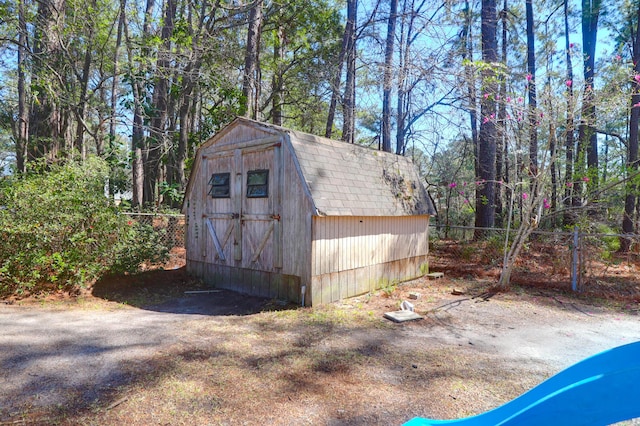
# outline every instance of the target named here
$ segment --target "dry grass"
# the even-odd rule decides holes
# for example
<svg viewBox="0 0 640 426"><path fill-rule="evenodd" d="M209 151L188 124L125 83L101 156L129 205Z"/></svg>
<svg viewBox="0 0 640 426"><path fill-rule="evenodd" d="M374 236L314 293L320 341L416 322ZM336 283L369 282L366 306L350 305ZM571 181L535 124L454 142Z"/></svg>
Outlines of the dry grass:
<svg viewBox="0 0 640 426"><path fill-rule="evenodd" d="M251 315L198 318L181 323L183 339L164 352L123 366L125 379L116 387L99 392L97 397L89 400L83 390L77 390L73 404L42 411L23 407L8 420L12 422L22 419L28 424L97 425L227 425L246 424L293 425L308 424L349 425L400 424L416 416L452 418L476 414L508 401L546 378L548 372L511 364L505 365L493 355L469 347L445 345L432 342L405 340L412 328L436 326L431 319L398 325L382 319L382 312L397 309L401 300L406 300L409 292L420 292L422 312L437 307L454 288L468 295L479 295L493 284L494 268L463 263L456 248L449 248L452 257L442 251L431 265L447 272L447 278L435 281L419 280L399 287L389 294L370 295L323 307L274 311L272 304ZM61 303L67 308L113 309L166 300L197 284L180 272L167 272L98 283L93 293L67 302L54 300L36 303ZM531 295L549 291L555 301L571 297L554 285L545 287L525 283L503 298L516 304L523 300L532 301ZM637 303L628 309L631 298L624 298L614 307L637 313ZM624 288L637 288L637 282L633 281ZM536 264L528 263L532 273Z"/></svg>
<svg viewBox="0 0 640 426"><path fill-rule="evenodd" d="M101 391L95 399L88 399L84 390L76 390L75 403L43 412L23 407L21 415L28 422L69 425L195 425L271 424L275 425L324 424L341 425L400 424L417 415L446 418L471 415L496 406L518 395L544 378L543 373L520 370L517 366L496 369L495 360L469 348L407 341L400 331L433 326L428 318L422 321L397 325L382 319L381 313L395 308L409 291L420 291L422 307L436 306L443 294L449 294L453 284L466 292L482 291L474 282L440 280L436 282L418 281L400 287L389 297L370 295L323 307L259 312L252 315L199 318L180 323L183 340L162 353L123 366L125 380L118 387Z"/></svg>
<svg viewBox="0 0 640 426"><path fill-rule="evenodd" d="M491 360L465 354L457 349L408 345L389 337L391 325L359 308L329 306L324 308L277 312L265 312L242 318L234 317L212 321L195 320L183 325L189 331L190 339L146 362L144 367L133 365L129 367L131 382L118 388L106 401L96 401L85 410L58 413L61 424L120 424L137 425L160 424L399 424L418 414L447 417L469 415L501 403L520 393L539 376L524 384L517 371L503 371L496 375L491 366Z"/></svg>

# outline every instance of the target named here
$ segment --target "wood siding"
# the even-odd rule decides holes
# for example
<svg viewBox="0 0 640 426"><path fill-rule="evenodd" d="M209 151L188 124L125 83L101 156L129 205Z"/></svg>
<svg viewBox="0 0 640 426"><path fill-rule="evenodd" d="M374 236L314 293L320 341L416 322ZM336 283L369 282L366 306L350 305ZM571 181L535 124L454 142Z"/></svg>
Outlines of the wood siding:
<svg viewBox="0 0 640 426"><path fill-rule="evenodd" d="M182 208L187 218L186 246L188 272L215 286L253 295L302 302L301 288L305 287L305 305L327 303L375 290L395 280L401 281L417 277L427 271L429 215L406 210L399 194L414 191L411 199L415 198L421 183L413 183L409 163L391 157L386 161L376 161L377 156L387 154L366 152L376 178L384 180L388 193L373 193L364 187L371 180L351 167L363 154L353 146L281 129L239 118L204 144L198 151ZM247 172L268 169L269 196L265 198L247 198ZM230 173L229 198L211 198L209 181L213 173ZM395 180L392 170L406 168L402 180ZM354 179L358 180L360 192L354 193ZM342 162L342 169L336 171L335 162Z"/></svg>
<svg viewBox="0 0 640 426"><path fill-rule="evenodd" d="M218 288L222 288L246 294L275 299L291 301L297 303L301 303L301 282L299 277L280 273L255 270L188 260L187 267L189 273L200 278L207 284Z"/></svg>
<svg viewBox="0 0 640 426"><path fill-rule="evenodd" d="M428 259L428 216L411 216L409 217L315 217L313 223L311 300L314 304L331 302L375 290L395 280L402 281L418 277L426 271Z"/></svg>
<svg viewBox="0 0 640 426"><path fill-rule="evenodd" d="M283 187L282 200L283 254L282 273L291 275L299 276L303 285L306 285L307 300L311 290L311 259L312 243L311 232L314 207L309 194L305 192L305 188L301 181L302 177L295 163L295 158L289 145L283 151Z"/></svg>

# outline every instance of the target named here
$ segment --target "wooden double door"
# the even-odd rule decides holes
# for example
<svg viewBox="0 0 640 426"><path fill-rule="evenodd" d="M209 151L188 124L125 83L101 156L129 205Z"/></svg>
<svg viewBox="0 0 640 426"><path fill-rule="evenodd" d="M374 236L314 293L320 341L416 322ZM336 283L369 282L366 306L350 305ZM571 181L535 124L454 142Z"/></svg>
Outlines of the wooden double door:
<svg viewBox="0 0 640 426"><path fill-rule="evenodd" d="M241 268L272 272L278 272L282 265L281 208L281 189L282 183L280 162L281 150L280 143L270 143L219 151L204 158L208 183L206 187L206 204L203 220L206 245L206 262Z"/></svg>

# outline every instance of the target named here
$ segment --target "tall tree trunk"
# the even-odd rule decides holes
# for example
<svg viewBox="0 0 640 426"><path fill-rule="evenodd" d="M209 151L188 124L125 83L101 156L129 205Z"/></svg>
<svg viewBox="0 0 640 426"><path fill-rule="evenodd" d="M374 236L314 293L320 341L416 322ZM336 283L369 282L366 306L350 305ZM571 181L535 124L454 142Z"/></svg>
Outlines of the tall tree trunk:
<svg viewBox="0 0 640 426"><path fill-rule="evenodd" d="M537 128L539 120L537 116L536 76L535 42L533 8L532 0L526 0L526 21L527 43L527 59L528 101L529 145L529 172L532 179L537 177L538 162L537 158L538 154Z"/></svg>
<svg viewBox="0 0 640 426"><path fill-rule="evenodd" d="M564 200L565 212L563 216L563 221L565 225L571 225L576 222L574 216L570 210L571 206L576 207L579 205L579 199L576 194L573 182L574 158L575 141L574 136L574 103L572 58L571 45L569 37L569 21L568 0L564 0L564 23L565 35L566 69L567 109L566 107L566 124L565 147L566 151L565 166L565 189Z"/></svg>
<svg viewBox="0 0 640 426"><path fill-rule="evenodd" d="M284 28L282 25L278 25L274 39L275 43L274 48L274 56L275 68L272 83L272 123L279 126L283 125L284 84L283 72L283 62L285 58L285 37Z"/></svg>
<svg viewBox="0 0 640 426"><path fill-rule="evenodd" d="M52 75L51 69L61 73L63 69L60 65L62 54L60 50L61 42L61 32L64 27L65 0L43 0L39 2L35 20L35 38L33 46L33 63L31 81L31 85L39 88L37 98L32 104L29 120L30 155L34 158L44 157L49 161L56 161L63 142L66 126L65 117L56 98L63 75Z"/></svg>
<svg viewBox="0 0 640 426"><path fill-rule="evenodd" d="M129 34L128 23L126 17L126 0L121 0L120 5L120 10L121 16L124 16L123 25L124 35L127 48L127 53L134 108L133 115L133 122L131 143L132 159L132 207L135 209L142 209L144 201L144 173L145 147L146 143L145 139L144 114L143 102L144 94L144 84L134 73L138 68L134 61L135 54L132 41ZM150 33L150 17L152 16L154 7L154 0L147 0L145 11L145 18L143 26L143 37L147 37ZM142 56L148 55L148 48L142 48ZM143 65L143 69L139 71L144 75L146 70L146 65Z"/></svg>
<svg viewBox="0 0 640 426"><path fill-rule="evenodd" d="M346 62L347 66L346 71L345 91L343 103L343 129L342 140L349 143L355 143L355 98L356 76L356 36L357 0L347 0L347 26L352 29L349 40L346 58Z"/></svg>
<svg viewBox="0 0 640 426"><path fill-rule="evenodd" d="M476 176L480 176L478 146L479 146L478 139L477 106L476 75L472 64L474 60L473 52L473 39L472 35L473 23L472 13L469 1L465 0L465 7L464 11L465 19L465 23L463 27L463 37L465 44L465 49L463 49L463 60L467 60L470 64L465 66L465 74L467 86L470 122L474 155L474 168Z"/></svg>
<svg viewBox="0 0 640 426"><path fill-rule="evenodd" d="M82 75L80 82L80 88L79 103L76 109L76 114L77 122L76 131L75 148L80 153L80 157L83 162L86 158L87 152L84 134L86 120L87 100L87 92L90 74L92 58L93 28L90 29L87 39L87 44L84 57ZM100 155L103 153L99 152L96 154Z"/></svg>
<svg viewBox="0 0 640 426"><path fill-rule="evenodd" d="M25 68L26 68L27 29L24 0L18 0L18 50L17 54L18 68L18 120L16 132L16 164L18 173L26 173L27 151L29 132L29 111L27 103L27 89Z"/></svg>
<svg viewBox="0 0 640 426"><path fill-rule="evenodd" d="M243 80L243 101L245 104L242 111L246 117L257 119L258 105L259 70L260 37L263 19L263 0L256 0L249 13L249 17L245 57L245 62Z"/></svg>
<svg viewBox="0 0 640 426"><path fill-rule="evenodd" d="M336 72L333 79L331 88L332 92L332 96L330 101L326 126L325 133L325 137L330 138L332 137L336 109L340 92L341 81L343 68L348 48L349 48L352 35L355 32L353 27L354 23L353 21L347 20L344 31L343 36L341 50L339 54Z"/></svg>
<svg viewBox="0 0 640 426"><path fill-rule="evenodd" d="M497 121L498 125L497 131L498 133L496 145L496 180L507 182L504 176L504 172L503 165L507 160L506 152L507 148L507 131L506 108L507 88L505 75L500 78L500 85L499 89L500 97L500 101L498 104ZM506 70L507 65L508 21L508 15L507 0L504 0L501 15L502 28L501 41L501 61ZM501 227L504 219L502 193L503 195L503 185L496 185L496 226Z"/></svg>
<svg viewBox="0 0 640 426"><path fill-rule="evenodd" d="M629 136L627 154L627 174L630 179L626 186L625 202L625 206L622 224L622 231L625 235L637 232L635 215L637 211L636 207L638 186L635 182L635 175L638 170L638 156L640 113L640 7L638 4L635 34L633 34L633 25L631 25L632 35L633 55L634 71L635 77L632 82L633 90L631 100L631 109L629 123ZM620 251L625 252L629 251L632 240L629 238L621 238Z"/></svg>
<svg viewBox="0 0 640 426"><path fill-rule="evenodd" d="M583 101L581 111L581 123L579 129L578 154L578 162L583 173L583 161L586 156L587 167L591 180L588 186L592 188L598 187L598 161L597 134L595 130L596 112L594 93L594 82L595 60L598 21L601 4L601 0L582 0L582 31L583 53L583 71L585 88L583 94Z"/></svg>
<svg viewBox="0 0 640 426"><path fill-rule="evenodd" d="M395 30L397 18L397 14L398 0L390 0L390 8L388 20L386 41L383 83L382 127L382 151L391 152L391 84L393 73L393 59L395 36Z"/></svg>
<svg viewBox="0 0 640 426"><path fill-rule="evenodd" d="M116 116L117 112L118 90L119 78L118 80L119 70L120 48L121 48L124 26L125 17L122 8L121 8L119 12L118 26L113 61L113 71L110 94L110 108L109 131L109 140L114 141L116 137L116 133L117 121Z"/></svg>
<svg viewBox="0 0 640 426"><path fill-rule="evenodd" d="M476 208L475 225L479 228L489 228L494 226L495 220L495 190L496 168L496 125L495 121L497 85L495 72L493 68L497 62L497 42L496 35L497 19L496 0L482 0L481 21L482 51L483 62L487 65L482 72L483 94L481 101L481 113L482 121L480 125L478 153L479 163L479 179L481 183L476 192ZM478 238L485 234L481 231L476 231L476 237Z"/></svg>
<svg viewBox="0 0 640 426"><path fill-rule="evenodd" d="M163 151L166 144L169 103L169 79L171 67L171 52L173 29L177 6L177 0L167 0L165 7L164 21L161 33L162 45L158 57L156 71L156 83L154 87L152 100L154 113L151 119L151 127L150 131L151 141L148 147L145 175L145 180L143 196L146 203L154 203L158 200L157 187L161 178L161 172L160 168Z"/></svg>
<svg viewBox="0 0 640 426"><path fill-rule="evenodd" d="M408 130L406 126L407 121L408 107L407 102L408 94L406 91L406 82L408 71L408 64L410 56L413 25L415 14L413 8L413 1L405 0L403 2L401 17L400 36L398 51L399 53L399 59L397 81L397 97L396 130L396 155L405 155L406 145L406 135ZM407 24L407 17L410 18Z"/></svg>

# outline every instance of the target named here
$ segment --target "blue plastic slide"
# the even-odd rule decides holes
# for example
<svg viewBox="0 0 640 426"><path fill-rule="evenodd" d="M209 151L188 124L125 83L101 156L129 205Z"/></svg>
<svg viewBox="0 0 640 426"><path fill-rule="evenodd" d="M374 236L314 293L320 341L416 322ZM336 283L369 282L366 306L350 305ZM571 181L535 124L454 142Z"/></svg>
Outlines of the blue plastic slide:
<svg viewBox="0 0 640 426"><path fill-rule="evenodd" d="M450 425L454 426L501 425L561 425L566 426L589 425L607 425L629 419L640 417L640 341L604 351L577 363L560 372L519 397L497 408L475 416L460 419L446 420L435 420L424 418L415 418L404 424L405 426Z"/></svg>

